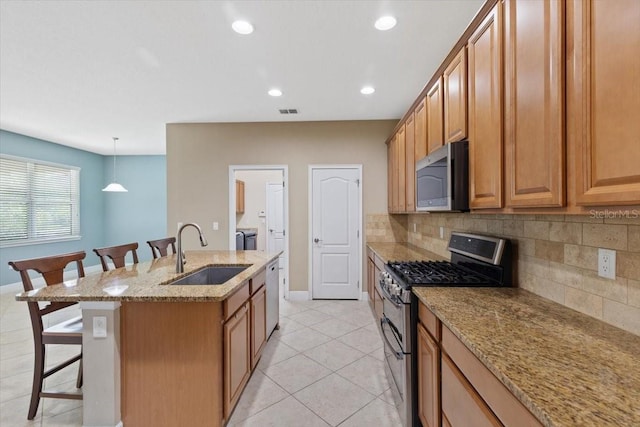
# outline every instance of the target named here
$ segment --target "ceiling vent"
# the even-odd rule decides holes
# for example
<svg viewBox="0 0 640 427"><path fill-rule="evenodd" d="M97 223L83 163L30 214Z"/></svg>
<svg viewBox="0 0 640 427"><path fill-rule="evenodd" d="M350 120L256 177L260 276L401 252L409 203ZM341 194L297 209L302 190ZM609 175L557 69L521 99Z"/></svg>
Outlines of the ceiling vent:
<svg viewBox="0 0 640 427"><path fill-rule="evenodd" d="M298 110L296 109L279 109L280 114L298 114Z"/></svg>

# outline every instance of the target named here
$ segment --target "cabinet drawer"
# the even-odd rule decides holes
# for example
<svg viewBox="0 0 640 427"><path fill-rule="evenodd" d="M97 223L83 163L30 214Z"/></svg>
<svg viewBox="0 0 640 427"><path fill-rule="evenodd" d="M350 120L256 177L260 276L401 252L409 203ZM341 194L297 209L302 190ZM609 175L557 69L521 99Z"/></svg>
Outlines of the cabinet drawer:
<svg viewBox="0 0 640 427"><path fill-rule="evenodd" d="M377 268L381 271L385 270L384 269L385 264L383 260L380 257L376 256L375 256L374 262Z"/></svg>
<svg viewBox="0 0 640 427"><path fill-rule="evenodd" d="M466 379L449 358L443 355L441 368L442 370L442 415L447 424L453 427L464 427L468 426L481 427L502 427L502 425L486 404L480 397Z"/></svg>
<svg viewBox="0 0 640 427"><path fill-rule="evenodd" d="M250 296L249 284L245 283L237 292L229 297L225 300L223 305L224 309L224 316L225 320L229 319L234 312L239 308L247 301Z"/></svg>
<svg viewBox="0 0 640 427"><path fill-rule="evenodd" d="M439 342L441 338L440 327L440 322L436 317L423 303L419 303L419 319L426 329L437 342Z"/></svg>
<svg viewBox="0 0 640 427"><path fill-rule="evenodd" d="M505 425L530 426L538 426L542 425L524 406L476 357L447 327L442 327L442 350L447 354L477 391L494 413Z"/></svg>
<svg viewBox="0 0 640 427"><path fill-rule="evenodd" d="M261 286L265 285L266 281L266 269L264 269L257 273L251 280L250 278L249 289L250 295L252 295L257 291L259 290Z"/></svg>

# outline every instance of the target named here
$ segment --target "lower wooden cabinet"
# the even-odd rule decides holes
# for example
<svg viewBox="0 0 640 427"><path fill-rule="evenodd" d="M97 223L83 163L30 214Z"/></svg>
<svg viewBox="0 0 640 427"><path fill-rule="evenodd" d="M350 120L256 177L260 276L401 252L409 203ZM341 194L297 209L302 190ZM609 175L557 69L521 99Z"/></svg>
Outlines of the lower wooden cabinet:
<svg viewBox="0 0 640 427"><path fill-rule="evenodd" d="M531 413L455 335L424 305L419 305L417 339L418 415L423 427L465 427L469 426L480 427L501 426L538 427L542 425Z"/></svg>
<svg viewBox="0 0 640 427"><path fill-rule="evenodd" d="M241 307L224 325L224 418L228 419L243 389L251 374L251 347L250 343L251 329L249 307L251 302L247 301Z"/></svg>
<svg viewBox="0 0 640 427"><path fill-rule="evenodd" d="M266 286L263 285L251 298L251 311L251 369L255 368L259 360L267 340L266 331Z"/></svg>
<svg viewBox="0 0 640 427"><path fill-rule="evenodd" d="M440 426L440 392L439 388L440 378L440 351L438 345L423 326L419 323L418 327L417 344L418 370L418 415L423 427L435 427Z"/></svg>
<svg viewBox="0 0 640 427"><path fill-rule="evenodd" d="M471 385L454 364L447 356L443 355L442 360L442 417L447 420L446 423L452 427L465 427L469 426L480 427L498 427L503 425L491 411Z"/></svg>

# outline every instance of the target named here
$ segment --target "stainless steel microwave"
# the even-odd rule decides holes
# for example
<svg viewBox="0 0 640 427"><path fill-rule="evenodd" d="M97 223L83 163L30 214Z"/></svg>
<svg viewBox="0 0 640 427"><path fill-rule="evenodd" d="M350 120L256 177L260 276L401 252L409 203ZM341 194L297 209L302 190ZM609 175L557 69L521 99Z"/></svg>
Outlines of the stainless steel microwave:
<svg viewBox="0 0 640 427"><path fill-rule="evenodd" d="M431 153L416 163L416 211L469 211L469 192L468 141L458 141L460 142L449 143Z"/></svg>

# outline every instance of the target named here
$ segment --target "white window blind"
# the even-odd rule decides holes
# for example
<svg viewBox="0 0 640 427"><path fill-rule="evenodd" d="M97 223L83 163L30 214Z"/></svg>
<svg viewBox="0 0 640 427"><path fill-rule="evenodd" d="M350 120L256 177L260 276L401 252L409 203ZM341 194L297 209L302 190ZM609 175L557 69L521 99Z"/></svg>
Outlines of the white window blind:
<svg viewBox="0 0 640 427"><path fill-rule="evenodd" d="M10 246L80 238L79 198L79 168L2 155L0 159L0 246Z"/></svg>

